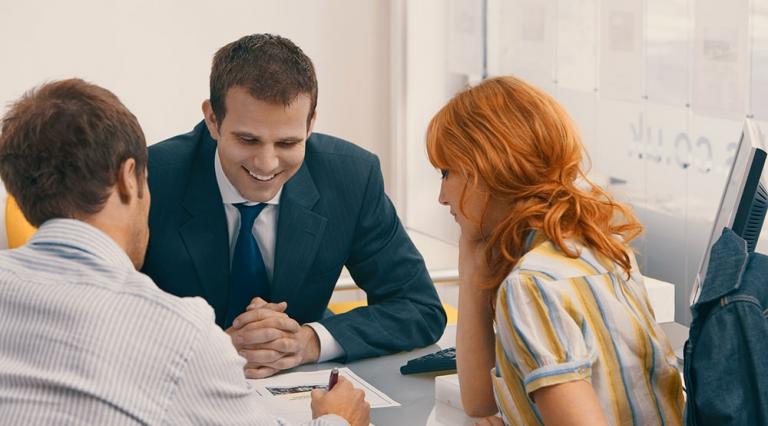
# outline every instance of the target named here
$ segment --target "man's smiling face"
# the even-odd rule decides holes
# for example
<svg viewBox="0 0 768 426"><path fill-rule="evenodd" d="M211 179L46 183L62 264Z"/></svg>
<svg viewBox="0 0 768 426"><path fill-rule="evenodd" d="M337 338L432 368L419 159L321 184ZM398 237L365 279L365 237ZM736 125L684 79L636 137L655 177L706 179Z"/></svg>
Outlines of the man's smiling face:
<svg viewBox="0 0 768 426"><path fill-rule="evenodd" d="M308 116L311 103L309 95L302 93L287 106L264 101L254 98L243 86L235 86L228 90L225 100L226 113L222 122L217 122L208 102L204 107L207 124L212 137L217 140L219 155L223 171L231 183L245 199L255 202L265 202L271 200L288 180L299 170L304 158L307 138L310 134L314 118L308 124Z"/></svg>

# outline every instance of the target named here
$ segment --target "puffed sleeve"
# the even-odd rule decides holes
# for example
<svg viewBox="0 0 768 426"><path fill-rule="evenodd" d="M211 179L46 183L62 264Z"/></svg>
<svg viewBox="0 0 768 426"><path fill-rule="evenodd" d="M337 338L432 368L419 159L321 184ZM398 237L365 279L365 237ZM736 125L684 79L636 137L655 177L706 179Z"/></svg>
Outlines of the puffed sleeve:
<svg viewBox="0 0 768 426"><path fill-rule="evenodd" d="M568 282L556 281L548 281L532 276L513 274L500 286L496 307L497 340L501 345L505 355L499 362L508 362L520 375L529 396L540 388L581 379L590 380L591 368L596 358L585 335L584 318L568 289Z"/></svg>

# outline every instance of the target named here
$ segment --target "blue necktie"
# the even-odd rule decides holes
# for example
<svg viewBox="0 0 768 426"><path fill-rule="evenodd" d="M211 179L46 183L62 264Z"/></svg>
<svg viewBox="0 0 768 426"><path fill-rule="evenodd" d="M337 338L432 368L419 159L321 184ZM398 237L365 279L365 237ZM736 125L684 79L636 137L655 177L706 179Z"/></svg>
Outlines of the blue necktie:
<svg viewBox="0 0 768 426"><path fill-rule="evenodd" d="M229 301L225 324L225 329L231 326L232 322L239 314L243 313L253 298L258 296L266 300L269 293L269 284L263 259L257 243L253 235L253 225L256 218L267 205L265 202L257 205L249 206L242 204L234 204L240 213L240 227L233 256L230 276L229 295Z"/></svg>

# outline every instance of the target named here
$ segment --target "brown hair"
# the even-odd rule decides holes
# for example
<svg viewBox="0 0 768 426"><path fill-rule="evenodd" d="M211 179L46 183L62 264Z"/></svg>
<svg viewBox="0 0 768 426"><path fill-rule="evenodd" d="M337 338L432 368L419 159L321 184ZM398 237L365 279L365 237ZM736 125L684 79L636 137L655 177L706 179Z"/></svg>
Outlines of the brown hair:
<svg viewBox="0 0 768 426"><path fill-rule="evenodd" d="M134 115L110 91L79 79L70 79L45 84L26 93L12 105L2 120L2 132L0 136L0 175L9 193L15 197L20 209L28 221L37 227L51 218L73 218L100 212L116 182L120 166L130 157L136 161L136 175L139 182L143 182L147 159L145 137Z"/></svg>
<svg viewBox="0 0 768 426"><path fill-rule="evenodd" d="M268 102L281 104L287 106L301 94L310 95L311 104L307 121L309 125L317 104L318 90L317 80L313 64L300 48L288 39L273 34L253 34L241 38L220 48L214 56L210 78L210 103L220 126L226 114L225 97L229 89L235 86L244 86L254 98Z"/></svg>
<svg viewBox="0 0 768 426"><path fill-rule="evenodd" d="M579 254L565 244L565 239L574 239L592 248L621 266L627 274L631 268L628 243L642 232L642 227L628 208L615 201L603 190L588 180L581 168L583 148L574 124L561 106L549 95L514 77L500 77L487 80L456 95L431 120L427 134L427 148L430 161L435 167L466 175L469 179L460 198L460 208L463 214L467 188L475 190L481 182L489 195L509 205L508 213L486 239L487 246L485 255L491 269L491 277L486 285L496 289L524 253L527 234L533 230L540 231L570 258Z"/></svg>

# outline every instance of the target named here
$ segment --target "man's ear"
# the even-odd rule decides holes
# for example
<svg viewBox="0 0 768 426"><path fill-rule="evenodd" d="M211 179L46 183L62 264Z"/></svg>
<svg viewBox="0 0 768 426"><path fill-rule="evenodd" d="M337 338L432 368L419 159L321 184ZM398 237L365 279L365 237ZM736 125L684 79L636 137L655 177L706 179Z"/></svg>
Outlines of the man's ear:
<svg viewBox="0 0 768 426"><path fill-rule="evenodd" d="M219 137L219 124L217 120L216 116L212 108L210 100L206 99L202 105L202 109L204 116L205 122L210 134L213 139L218 141Z"/></svg>
<svg viewBox="0 0 768 426"><path fill-rule="evenodd" d="M311 119L310 119L307 131L307 138L311 135L317 116L317 111L315 110L312 115Z"/></svg>
<svg viewBox="0 0 768 426"><path fill-rule="evenodd" d="M140 188L138 180L136 176L136 163L134 158L129 158L121 164L118 173L116 187L120 199L123 204L129 204L133 198L138 197L139 188Z"/></svg>

